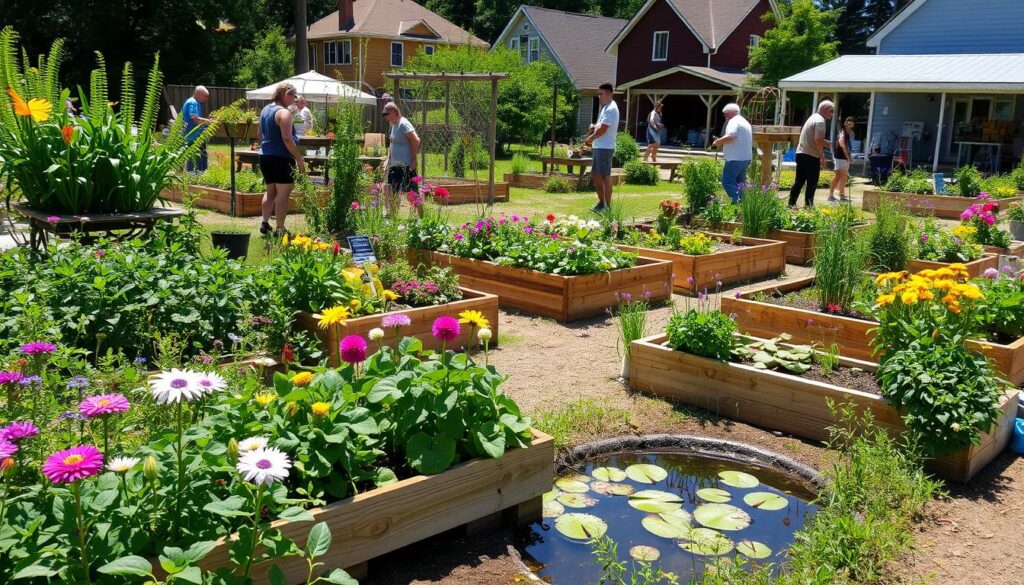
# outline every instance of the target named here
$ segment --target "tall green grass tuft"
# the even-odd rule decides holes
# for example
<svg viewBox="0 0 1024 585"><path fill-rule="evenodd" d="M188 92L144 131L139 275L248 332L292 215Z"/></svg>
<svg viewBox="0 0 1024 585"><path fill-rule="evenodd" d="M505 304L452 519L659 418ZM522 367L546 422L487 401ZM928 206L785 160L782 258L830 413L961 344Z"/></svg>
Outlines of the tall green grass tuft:
<svg viewBox="0 0 1024 585"><path fill-rule="evenodd" d="M820 224L816 233L816 250L814 260L816 289L818 293L820 307L835 312L835 306L842 310L849 308L854 298L856 288L862 279L862 275L868 255L868 248L864 237L860 233L851 231L853 220L853 213L840 212L831 216Z"/></svg>
<svg viewBox="0 0 1024 585"><path fill-rule="evenodd" d="M785 208L783 203L778 197L775 188L750 186L743 190L740 205L743 235L747 237L764 238L770 231L781 227L781 215Z"/></svg>
<svg viewBox="0 0 1024 585"><path fill-rule="evenodd" d="M906 209L906 202L901 198L891 198L881 197L876 212L876 221L869 230L869 265L872 270L878 272L899 271L905 269L913 254L913 222Z"/></svg>
<svg viewBox="0 0 1024 585"><path fill-rule="evenodd" d="M520 152L516 152L513 156L510 165L510 172L513 174L523 174L527 172L529 168L530 160L528 156Z"/></svg>

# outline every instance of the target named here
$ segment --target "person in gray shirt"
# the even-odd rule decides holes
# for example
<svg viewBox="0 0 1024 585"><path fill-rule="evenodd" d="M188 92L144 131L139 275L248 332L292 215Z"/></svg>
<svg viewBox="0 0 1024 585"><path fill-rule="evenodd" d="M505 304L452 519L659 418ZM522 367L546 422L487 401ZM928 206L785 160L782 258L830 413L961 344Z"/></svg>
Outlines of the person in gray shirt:
<svg viewBox="0 0 1024 585"><path fill-rule="evenodd" d="M389 195L386 199L389 211L394 213L400 205L399 195L409 191L411 179L416 175L417 160L420 144L420 140L413 125L405 118L401 114L399 107L393 102L389 102L383 108L382 116L390 123L390 146L388 157L385 162Z"/></svg>

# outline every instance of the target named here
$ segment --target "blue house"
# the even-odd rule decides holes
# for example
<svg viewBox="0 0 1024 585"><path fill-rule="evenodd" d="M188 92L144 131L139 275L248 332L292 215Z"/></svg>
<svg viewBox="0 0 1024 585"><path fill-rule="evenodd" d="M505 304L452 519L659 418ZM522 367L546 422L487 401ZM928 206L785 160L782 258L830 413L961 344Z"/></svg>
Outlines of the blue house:
<svg viewBox="0 0 1024 585"><path fill-rule="evenodd" d="M784 93L798 91L815 93L815 101L829 97L836 101L851 93L870 94L866 126L859 128L859 135L866 138L861 149L868 152L893 153L914 167L951 167L972 163L989 172L1006 171L1020 159L1024 143L1024 0L915 0L903 8L868 40L876 55L847 55L780 81ZM848 112L838 111L836 118L845 117Z"/></svg>

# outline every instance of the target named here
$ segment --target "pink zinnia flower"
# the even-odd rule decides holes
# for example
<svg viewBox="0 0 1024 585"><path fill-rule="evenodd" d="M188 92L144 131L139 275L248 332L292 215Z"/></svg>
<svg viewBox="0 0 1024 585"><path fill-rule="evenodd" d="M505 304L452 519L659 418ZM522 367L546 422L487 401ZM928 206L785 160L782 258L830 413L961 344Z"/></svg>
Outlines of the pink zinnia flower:
<svg viewBox="0 0 1024 585"><path fill-rule="evenodd" d="M960 216L960 219L963 221L969 220L973 215L973 205L972 208L964 211Z"/></svg>
<svg viewBox="0 0 1024 585"><path fill-rule="evenodd" d="M21 381L24 377L22 373L17 371L8 371L0 371L0 387L9 384L13 384Z"/></svg>
<svg viewBox="0 0 1024 585"><path fill-rule="evenodd" d="M358 363L366 360L367 349L368 345L366 339L359 335L349 335L342 340L339 345L339 351L341 359L347 363Z"/></svg>
<svg viewBox="0 0 1024 585"><path fill-rule="evenodd" d="M409 180L413 183L421 183L423 180L423 178L419 176L414 176L416 177L413 177Z"/></svg>
<svg viewBox="0 0 1024 585"><path fill-rule="evenodd" d="M44 464L42 470L49 480L54 483L72 483L78 480L93 476L100 472L103 466L104 456L96 447L89 445L82 445L55 453L48 458Z"/></svg>
<svg viewBox="0 0 1024 585"><path fill-rule="evenodd" d="M360 205L358 201L353 201L351 205L351 209L354 210L358 210L360 209Z"/></svg>
<svg viewBox="0 0 1024 585"><path fill-rule="evenodd" d="M130 406L129 401L121 394L114 393L88 397L81 401L79 405L79 411L82 416L86 418L90 418L104 416L124 412L128 410Z"/></svg>
<svg viewBox="0 0 1024 585"><path fill-rule="evenodd" d="M448 198L449 194L448 190L442 187L436 187L433 192L433 196L438 199L444 199Z"/></svg>
<svg viewBox="0 0 1024 585"><path fill-rule="evenodd" d="M16 442L20 440L38 435L40 431L36 425L29 421L16 421L9 424L4 427L0 428L0 440L5 440L11 442Z"/></svg>
<svg viewBox="0 0 1024 585"><path fill-rule="evenodd" d="M58 222L59 222L60 218L59 216L48 216L46 220L49 223L54 224Z"/></svg>
<svg viewBox="0 0 1024 585"><path fill-rule="evenodd" d="M461 332L460 326L458 320L450 316L440 316L432 323L432 333L434 337L445 342L455 341L459 336Z"/></svg>
<svg viewBox="0 0 1024 585"><path fill-rule="evenodd" d="M19 449L17 445L8 441L0 439L0 460L4 460L16 454Z"/></svg>
<svg viewBox="0 0 1024 585"><path fill-rule="evenodd" d="M55 352L57 348L56 346L50 343L42 341L35 341L24 344L20 348L20 352L25 355L29 355L34 356L44 354L49 354Z"/></svg>
<svg viewBox="0 0 1024 585"><path fill-rule="evenodd" d="M395 328L407 326L411 325L411 319L408 315L401 313L397 313L384 316L381 323L381 327L386 328Z"/></svg>
<svg viewBox="0 0 1024 585"><path fill-rule="evenodd" d="M989 214L990 215L986 215L983 219L986 224L990 226L994 225L995 223L995 219L993 215Z"/></svg>

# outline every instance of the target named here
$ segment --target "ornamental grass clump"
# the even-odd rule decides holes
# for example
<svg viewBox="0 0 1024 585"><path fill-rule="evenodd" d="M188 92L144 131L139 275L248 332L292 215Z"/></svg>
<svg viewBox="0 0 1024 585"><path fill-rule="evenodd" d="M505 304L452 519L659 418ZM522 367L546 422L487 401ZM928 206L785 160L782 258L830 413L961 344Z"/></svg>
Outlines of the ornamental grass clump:
<svg viewBox="0 0 1024 585"><path fill-rule="evenodd" d="M907 264L913 256L913 237L914 225L907 211L906 201L898 199L880 197L875 223L868 229L869 266L871 270L878 272L900 271L906 268Z"/></svg>
<svg viewBox="0 0 1024 585"><path fill-rule="evenodd" d="M819 306L823 309L837 307L841 310L848 310L855 296L856 289L861 281L868 254L867 244L862 234L851 231L852 214L840 213L829 217L818 229L815 240L816 247L814 260L815 274L815 283Z"/></svg>
<svg viewBox="0 0 1024 585"><path fill-rule="evenodd" d="M763 238L770 232L783 226L781 217L785 208L784 204L777 194L777 188L776 184L757 186L743 183L740 204L740 212L742 219L742 232L745 237Z"/></svg>

